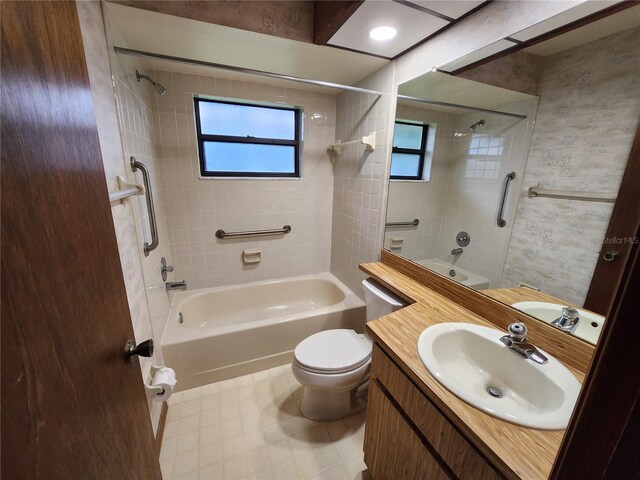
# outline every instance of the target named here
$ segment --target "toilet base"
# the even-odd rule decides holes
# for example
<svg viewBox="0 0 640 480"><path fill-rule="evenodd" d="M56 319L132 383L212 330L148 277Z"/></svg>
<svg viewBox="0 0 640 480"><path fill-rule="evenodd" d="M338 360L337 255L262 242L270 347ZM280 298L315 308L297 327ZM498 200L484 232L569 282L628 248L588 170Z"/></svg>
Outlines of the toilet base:
<svg viewBox="0 0 640 480"><path fill-rule="evenodd" d="M304 387L302 402L300 408L302 415L307 418L313 420L337 420L354 414L366 408L367 394L367 390L363 389L342 391L337 391Z"/></svg>

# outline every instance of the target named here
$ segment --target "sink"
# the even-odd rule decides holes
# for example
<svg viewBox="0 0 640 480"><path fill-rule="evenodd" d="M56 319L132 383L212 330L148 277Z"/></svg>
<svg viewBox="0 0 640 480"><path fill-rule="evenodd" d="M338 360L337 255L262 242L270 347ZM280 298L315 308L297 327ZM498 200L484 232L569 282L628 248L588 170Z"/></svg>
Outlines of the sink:
<svg viewBox="0 0 640 480"><path fill-rule="evenodd" d="M527 359L506 347L499 339L507 333L493 328L464 323L442 323L430 327L423 331L418 340L418 353L426 368L444 387L469 404L489 414L512 423L532 428L550 430L565 429L572 413L581 385L567 368L547 353L539 349L548 359L547 363L541 365Z"/></svg>
<svg viewBox="0 0 640 480"><path fill-rule="evenodd" d="M582 339L595 345L601 332L606 317L582 309L578 309L580 319L573 335ZM553 303L528 301L526 302L516 302L511 306L519 310L547 323L550 323L561 316L562 308L568 306Z"/></svg>

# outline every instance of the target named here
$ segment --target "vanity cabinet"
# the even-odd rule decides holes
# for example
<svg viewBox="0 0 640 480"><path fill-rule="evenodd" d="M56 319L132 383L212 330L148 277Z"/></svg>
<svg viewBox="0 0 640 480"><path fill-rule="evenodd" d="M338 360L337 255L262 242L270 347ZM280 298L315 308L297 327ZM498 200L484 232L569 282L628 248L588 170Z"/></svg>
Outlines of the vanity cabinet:
<svg viewBox="0 0 640 480"><path fill-rule="evenodd" d="M384 352L378 345L374 344L373 350L371 378L366 420L364 449L365 461L374 479L427 479L491 480L504 478L470 443Z"/></svg>

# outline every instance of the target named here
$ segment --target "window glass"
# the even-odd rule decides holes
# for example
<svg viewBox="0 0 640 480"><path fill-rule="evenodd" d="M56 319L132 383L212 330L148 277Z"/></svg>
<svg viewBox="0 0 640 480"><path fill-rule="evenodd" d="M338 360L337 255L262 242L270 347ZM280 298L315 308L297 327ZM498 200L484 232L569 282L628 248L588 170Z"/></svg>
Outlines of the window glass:
<svg viewBox="0 0 640 480"><path fill-rule="evenodd" d="M421 149L423 132L423 125L413 125L398 123L395 124L394 132L393 147L401 148L414 149L418 150Z"/></svg>
<svg viewBox="0 0 640 480"><path fill-rule="evenodd" d="M295 140L295 112L290 110L215 102L200 102L200 118L201 130L203 134L244 137L269 138L288 140Z"/></svg>
<svg viewBox="0 0 640 480"><path fill-rule="evenodd" d="M299 168L302 130L301 126L302 114L299 108L278 106L274 108L229 100L222 101L194 98L195 107L198 147L201 175L205 177L301 177Z"/></svg>
<svg viewBox="0 0 640 480"><path fill-rule="evenodd" d="M420 173L419 171L420 163L420 155L414 154L410 154L392 153L391 172L391 177L418 177Z"/></svg>
<svg viewBox="0 0 640 480"><path fill-rule="evenodd" d="M291 146L269 145L261 145L245 143L217 142L204 142L205 170L223 172L290 173L295 171L295 148Z"/></svg>

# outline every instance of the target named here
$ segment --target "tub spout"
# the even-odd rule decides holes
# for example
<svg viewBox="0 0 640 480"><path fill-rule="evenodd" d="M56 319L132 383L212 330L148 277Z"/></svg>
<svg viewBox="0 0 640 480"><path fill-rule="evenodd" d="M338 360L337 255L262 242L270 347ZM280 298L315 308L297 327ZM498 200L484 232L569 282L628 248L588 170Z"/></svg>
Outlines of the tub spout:
<svg viewBox="0 0 640 480"><path fill-rule="evenodd" d="M166 289L166 291L174 291L178 290L180 291L184 291L188 288L185 280L178 282L167 282L165 283Z"/></svg>

